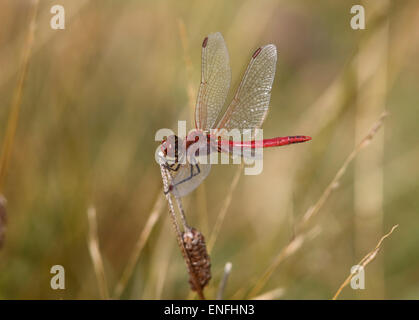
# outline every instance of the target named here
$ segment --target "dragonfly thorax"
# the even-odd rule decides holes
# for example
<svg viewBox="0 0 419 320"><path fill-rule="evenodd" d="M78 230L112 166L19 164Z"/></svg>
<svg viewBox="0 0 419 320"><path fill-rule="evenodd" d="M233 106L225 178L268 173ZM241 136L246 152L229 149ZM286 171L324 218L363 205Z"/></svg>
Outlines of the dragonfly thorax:
<svg viewBox="0 0 419 320"><path fill-rule="evenodd" d="M186 144L186 148L188 160L192 163L194 163L195 158L208 155L211 151L211 146L210 135L203 131L198 129L189 132L187 136Z"/></svg>
<svg viewBox="0 0 419 320"><path fill-rule="evenodd" d="M180 138L176 135L171 135L164 139L161 145L161 148L164 158L167 163L174 164L179 162L179 160L183 158L185 149L183 139Z"/></svg>
<svg viewBox="0 0 419 320"><path fill-rule="evenodd" d="M181 138L176 135L171 135L164 139L161 145L161 149L164 159L167 164L173 164L182 163L186 160L191 163L195 163L197 158L204 155L208 155L211 151L210 142L210 136L203 131L199 130L193 130L189 132L185 140Z"/></svg>

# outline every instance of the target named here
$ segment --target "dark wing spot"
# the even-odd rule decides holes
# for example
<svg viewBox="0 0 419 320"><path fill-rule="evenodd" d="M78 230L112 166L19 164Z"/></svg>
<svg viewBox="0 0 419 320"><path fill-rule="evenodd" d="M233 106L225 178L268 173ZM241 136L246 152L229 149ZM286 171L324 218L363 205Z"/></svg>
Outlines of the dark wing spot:
<svg viewBox="0 0 419 320"><path fill-rule="evenodd" d="M259 48L253 53L252 58L254 59L258 56L262 49L263 48Z"/></svg>
<svg viewBox="0 0 419 320"><path fill-rule="evenodd" d="M209 37L205 37L204 41L203 39L202 47L205 48L207 46L208 38Z"/></svg>

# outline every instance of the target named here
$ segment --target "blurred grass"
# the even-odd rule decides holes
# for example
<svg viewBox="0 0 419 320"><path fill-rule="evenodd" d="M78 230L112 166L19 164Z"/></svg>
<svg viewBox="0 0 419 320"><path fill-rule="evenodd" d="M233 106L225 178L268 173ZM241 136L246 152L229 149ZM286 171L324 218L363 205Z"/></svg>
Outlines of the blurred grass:
<svg viewBox="0 0 419 320"><path fill-rule="evenodd" d="M374 192L382 192L383 225L365 239L362 247L373 248L380 237L396 223L400 227L384 245L379 258L366 268L366 291L344 290L339 298L419 298L418 212L419 144L417 133L419 54L419 6L417 1L389 1L388 9L381 11L368 10L376 1L364 1L367 11L367 30L355 31L349 27L351 4L322 0L315 3L307 1L148 1L74 0L66 3L66 29L54 31L49 28L50 8L55 1L42 0L39 7L31 60L22 94L20 114L8 170L2 192L7 199L8 227L4 245L0 252L0 298L101 298L86 240L89 232L85 211L92 205L97 209L98 236L108 287L111 293L122 274L161 191L161 176L154 158L156 130L166 127L176 130L176 120L191 120L188 98L200 83L200 44L207 33L222 31L229 50L235 89L254 48L267 43L275 43L279 52L277 73L271 99L271 109L264 126L266 136L304 134L313 136L311 143L264 152L264 172L258 176L241 176L212 251L213 279L206 293L207 297L215 297L227 260L234 265L223 297L243 297L293 235L293 225L320 196L356 143L355 126L359 108L370 108L359 104L358 98L369 82L359 83L357 72L368 68L374 61L363 58L363 65L357 65L357 54L388 22L387 82L382 105L392 114L385 122L382 166L383 186L371 186ZM339 187L325 204L316 222L321 232L281 265L265 286L266 293L280 291L282 299L331 298L350 270L368 252L357 253L358 230L355 223L354 168L350 166ZM186 298L189 290L184 263L175 245L175 235L163 213L150 234L122 298ZM4 142L14 89L18 80L32 5L31 1L4 0L0 5L0 142ZM204 185L185 199L188 221L195 226L206 225L207 242L229 191L236 167L215 165ZM66 290L54 291L49 287L51 265L62 264L66 271ZM382 267L384 286L375 292L369 267Z"/></svg>

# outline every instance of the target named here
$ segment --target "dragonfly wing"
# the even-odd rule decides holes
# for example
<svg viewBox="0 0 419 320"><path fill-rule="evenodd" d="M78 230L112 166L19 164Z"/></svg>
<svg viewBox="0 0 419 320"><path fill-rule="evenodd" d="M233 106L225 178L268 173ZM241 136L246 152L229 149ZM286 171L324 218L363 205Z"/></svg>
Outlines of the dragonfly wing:
<svg viewBox="0 0 419 320"><path fill-rule="evenodd" d="M198 187L208 175L211 168L211 164L192 164L188 163L180 166L178 170L174 174L172 181L172 192L178 196L182 197L186 195Z"/></svg>
<svg viewBox="0 0 419 320"><path fill-rule="evenodd" d="M195 120L196 128L206 130L213 128L216 122L220 112L224 105L230 85L231 79L231 72L228 52L223 38L220 32L208 35L204 40L202 46L202 51L201 82L199 90L195 112Z"/></svg>
<svg viewBox="0 0 419 320"><path fill-rule="evenodd" d="M240 130L258 128L262 125L268 111L272 86L275 75L277 56L276 45L270 44L256 50L251 59L243 78L231 103L216 128L222 129L224 128L229 131L236 128Z"/></svg>

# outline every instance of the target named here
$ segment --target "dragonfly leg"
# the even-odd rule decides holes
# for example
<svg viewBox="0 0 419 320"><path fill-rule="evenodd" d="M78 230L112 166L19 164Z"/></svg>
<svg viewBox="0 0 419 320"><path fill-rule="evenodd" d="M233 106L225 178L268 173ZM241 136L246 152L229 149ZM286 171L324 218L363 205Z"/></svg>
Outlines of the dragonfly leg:
<svg viewBox="0 0 419 320"><path fill-rule="evenodd" d="M192 165L191 163L190 167L191 169L190 174L191 175L186 178L180 181L175 184L171 184L168 189L169 190L163 190L163 191L165 195L172 191L174 187L191 179L195 176L197 176L201 172L200 168L198 164ZM180 165L178 164L179 165L175 168L172 168L173 165L170 166L166 164L165 167L167 166L169 170L176 171L179 169ZM194 173L194 167L195 167L197 172Z"/></svg>
<svg viewBox="0 0 419 320"><path fill-rule="evenodd" d="M187 181L191 179L195 176L199 174L200 174L200 169L198 164L192 165L191 163L190 167L191 169L190 176L189 176L186 178L176 183L174 186L176 186ZM192 172L194 171L194 167L196 167L197 171L196 173Z"/></svg>
<svg viewBox="0 0 419 320"><path fill-rule="evenodd" d="M163 192L166 194L173 190L173 188L180 184L181 184L191 179L201 173L201 172L200 168L198 164L192 165L191 163L190 167L191 171L190 172L190 176L180 181L175 184L170 185L168 190ZM179 169L179 165L178 167L173 171L177 171ZM194 167L195 167L197 172L194 173Z"/></svg>
<svg viewBox="0 0 419 320"><path fill-rule="evenodd" d="M178 163L172 164L170 165L166 163L165 165L164 163L164 167L169 170L174 171L178 171L180 167L180 164Z"/></svg>
<svg viewBox="0 0 419 320"><path fill-rule="evenodd" d="M175 172L179 170L180 166L180 164L178 163L172 164L170 165L166 163L162 165L164 166L164 167L169 170L174 171L175 171ZM173 185L170 185L168 189L169 190L163 190L164 194L166 195L171 191L173 190Z"/></svg>

